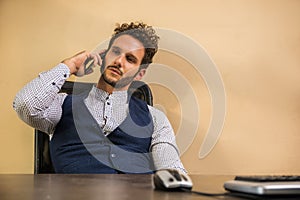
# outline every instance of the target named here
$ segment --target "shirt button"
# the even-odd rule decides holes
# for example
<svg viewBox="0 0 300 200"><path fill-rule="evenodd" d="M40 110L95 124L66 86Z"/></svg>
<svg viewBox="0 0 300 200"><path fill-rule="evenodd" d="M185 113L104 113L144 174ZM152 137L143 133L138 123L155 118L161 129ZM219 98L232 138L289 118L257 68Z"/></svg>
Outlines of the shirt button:
<svg viewBox="0 0 300 200"><path fill-rule="evenodd" d="M110 105L110 102L107 102L107 105Z"/></svg>
<svg viewBox="0 0 300 200"><path fill-rule="evenodd" d="M116 154L112 153L111 156L113 158L117 157L116 156Z"/></svg>
<svg viewBox="0 0 300 200"><path fill-rule="evenodd" d="M54 82L52 82L52 85L56 85L56 83Z"/></svg>

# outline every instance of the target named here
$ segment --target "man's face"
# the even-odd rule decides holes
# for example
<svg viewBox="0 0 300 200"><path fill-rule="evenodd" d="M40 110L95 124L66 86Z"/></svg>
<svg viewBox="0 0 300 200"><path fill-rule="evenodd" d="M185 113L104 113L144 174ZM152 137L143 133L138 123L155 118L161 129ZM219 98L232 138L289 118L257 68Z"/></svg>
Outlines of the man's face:
<svg viewBox="0 0 300 200"><path fill-rule="evenodd" d="M111 47L106 54L105 59L105 66L104 71L102 75L103 78L106 83L112 86L116 89L127 89L130 84L135 78L139 79L143 76L144 72L138 71L145 53L145 49L142 43L138 40L129 35L123 35L115 39Z"/></svg>

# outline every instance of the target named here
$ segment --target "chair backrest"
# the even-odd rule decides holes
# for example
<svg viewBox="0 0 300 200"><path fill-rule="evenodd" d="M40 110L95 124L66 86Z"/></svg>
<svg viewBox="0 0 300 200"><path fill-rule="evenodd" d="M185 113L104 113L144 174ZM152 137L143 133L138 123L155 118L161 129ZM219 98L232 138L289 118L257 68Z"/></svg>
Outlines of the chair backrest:
<svg viewBox="0 0 300 200"><path fill-rule="evenodd" d="M35 147L34 151L35 155L34 156L34 173L37 174L50 173L54 173L54 169L51 160L49 148L49 135L39 130L35 130ZM141 81L134 81L131 85L128 91L129 95L132 95L147 102L148 105L153 106L153 98L151 90L148 85ZM67 81L62 87L60 91L69 94L74 94L89 90L94 85L90 83L75 82Z"/></svg>

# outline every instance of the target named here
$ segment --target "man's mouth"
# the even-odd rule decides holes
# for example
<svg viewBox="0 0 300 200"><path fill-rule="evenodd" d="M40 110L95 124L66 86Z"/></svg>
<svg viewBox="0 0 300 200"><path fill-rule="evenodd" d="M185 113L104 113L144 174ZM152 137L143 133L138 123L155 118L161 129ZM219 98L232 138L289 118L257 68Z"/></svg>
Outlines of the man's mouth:
<svg viewBox="0 0 300 200"><path fill-rule="evenodd" d="M109 66L106 68L121 76L123 75L122 71L117 67L115 66Z"/></svg>

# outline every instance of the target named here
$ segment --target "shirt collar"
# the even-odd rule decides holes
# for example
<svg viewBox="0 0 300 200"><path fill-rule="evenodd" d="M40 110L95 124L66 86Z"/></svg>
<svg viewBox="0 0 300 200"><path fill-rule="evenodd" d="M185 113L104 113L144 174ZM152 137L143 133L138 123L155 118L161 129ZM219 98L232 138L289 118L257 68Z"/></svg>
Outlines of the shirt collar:
<svg viewBox="0 0 300 200"><path fill-rule="evenodd" d="M98 88L95 86L93 86L89 94L88 98L91 97L104 102L108 100L108 99L117 103L123 104L127 102L128 95L127 90L123 91L115 91L111 94L103 90Z"/></svg>

